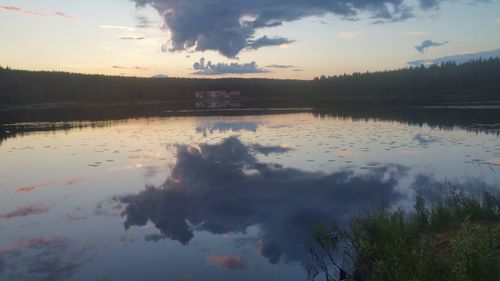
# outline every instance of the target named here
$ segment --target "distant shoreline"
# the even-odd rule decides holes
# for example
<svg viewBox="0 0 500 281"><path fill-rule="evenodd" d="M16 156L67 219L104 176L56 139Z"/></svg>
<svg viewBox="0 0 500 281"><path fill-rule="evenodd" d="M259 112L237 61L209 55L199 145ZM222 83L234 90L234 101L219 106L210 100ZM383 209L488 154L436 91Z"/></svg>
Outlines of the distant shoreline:
<svg viewBox="0 0 500 281"><path fill-rule="evenodd" d="M474 61L462 64L448 63L426 67L418 67L368 73L354 73L349 75L323 76L308 81L304 80L254 79L234 78L206 79L170 78L159 79L78 74L61 72L33 71L14 70L0 67L0 111L75 108L128 107L162 107L169 110L193 109L197 107L218 108L273 108L351 106L377 107L424 106L460 106L500 104L500 58L495 59ZM238 99L200 99L197 93L234 91L238 93Z"/></svg>
<svg viewBox="0 0 500 281"><path fill-rule="evenodd" d="M12 115L22 112L76 111L70 114L92 114L112 116L113 112L123 115L129 111L137 115L145 115L166 111L206 110L223 111L227 109L235 110L281 108L311 108L323 110L333 109L338 110L350 109L370 111L376 109L398 110L402 108L449 109L497 109L500 105L500 58L494 59L473 61L462 64L448 63L426 67L419 67L369 73L354 73L350 75L322 76L310 81L296 80L225 78L221 79L198 79L176 78L154 79L75 74L75 73L14 70L0 67L0 113ZM237 93L237 97L215 94L228 92ZM200 99L200 93L215 93Z"/></svg>
<svg viewBox="0 0 500 281"><path fill-rule="evenodd" d="M345 98L314 100L270 99L261 100L251 99L247 99L242 102L249 105L238 109L195 109L193 100L155 101L110 102L71 102L49 103L22 104L14 105L0 105L0 112L28 111L47 110L78 109L118 108L125 108L130 107L150 109L163 109L166 111L245 111L256 109L260 110L272 108L279 109L285 109L292 108L296 109L329 108L345 105L356 106L365 106L390 107L390 102L401 106L428 109L500 109L500 100L479 100L449 101L436 104L431 103L415 104L408 100L390 99L392 98L382 99L375 97L360 97L358 98Z"/></svg>

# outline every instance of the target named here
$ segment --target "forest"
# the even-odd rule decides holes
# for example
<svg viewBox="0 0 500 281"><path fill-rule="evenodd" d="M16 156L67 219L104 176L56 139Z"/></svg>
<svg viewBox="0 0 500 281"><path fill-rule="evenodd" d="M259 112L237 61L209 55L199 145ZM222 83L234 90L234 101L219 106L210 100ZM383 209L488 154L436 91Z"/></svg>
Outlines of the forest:
<svg viewBox="0 0 500 281"><path fill-rule="evenodd" d="M476 60L461 64L450 62L428 66L412 67L394 70L317 77L312 80L289 80L242 78L199 79L189 78L148 78L95 75L59 72L16 70L0 66L0 107L19 106L42 104L127 104L160 102L174 104L192 104L195 100L193 93L200 90L238 90L242 92L243 99L251 106L267 105L280 106L288 105L301 106L320 104L330 101L360 103L395 101L415 105L427 105L449 103L491 101L500 100L500 57L486 60Z"/></svg>

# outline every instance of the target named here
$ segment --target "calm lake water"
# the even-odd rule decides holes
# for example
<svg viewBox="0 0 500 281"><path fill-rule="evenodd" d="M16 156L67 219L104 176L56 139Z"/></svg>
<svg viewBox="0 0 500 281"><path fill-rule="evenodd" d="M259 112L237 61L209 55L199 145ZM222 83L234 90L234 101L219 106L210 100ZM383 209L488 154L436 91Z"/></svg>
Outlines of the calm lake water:
<svg viewBox="0 0 500 281"><path fill-rule="evenodd" d="M391 201L392 206L411 210L414 194L421 193L431 200L437 200L452 187L475 193L485 190L500 191L500 138L497 130L479 130L449 126L433 127L398 122L322 116L306 112L268 115L135 118L117 121L81 122L73 124L45 123L23 134L15 134L4 128L4 138L0 145L0 280L292 280L306 280L303 265L307 263L311 229L319 222L337 221L344 225L350 215L381 200Z"/></svg>

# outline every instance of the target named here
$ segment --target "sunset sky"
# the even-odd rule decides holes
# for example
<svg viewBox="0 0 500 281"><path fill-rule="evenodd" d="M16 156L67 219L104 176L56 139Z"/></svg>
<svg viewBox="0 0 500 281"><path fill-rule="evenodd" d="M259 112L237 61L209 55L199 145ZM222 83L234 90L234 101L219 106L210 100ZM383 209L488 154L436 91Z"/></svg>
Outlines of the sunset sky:
<svg viewBox="0 0 500 281"><path fill-rule="evenodd" d="M487 56L500 55L500 0L341 0L91 0L0 0L0 66L33 70L50 70L148 77L158 75L174 77L253 77L310 79L316 76L399 68L445 57L486 52Z"/></svg>

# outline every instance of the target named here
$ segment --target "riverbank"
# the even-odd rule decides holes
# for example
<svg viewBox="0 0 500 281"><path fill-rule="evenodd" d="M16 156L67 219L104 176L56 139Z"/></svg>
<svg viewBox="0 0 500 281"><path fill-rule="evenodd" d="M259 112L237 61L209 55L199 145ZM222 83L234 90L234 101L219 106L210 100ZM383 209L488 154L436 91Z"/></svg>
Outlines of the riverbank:
<svg viewBox="0 0 500 281"><path fill-rule="evenodd" d="M479 197L453 191L450 195L439 204L428 207L423 197L417 196L413 213L409 214L400 209L392 211L382 208L352 216L349 230L342 230L334 224L332 227L318 226L313 235L318 247L310 249L314 260L310 266L310 280L322 280L323 275L328 280L461 280L500 280L500 196L486 193Z"/></svg>

